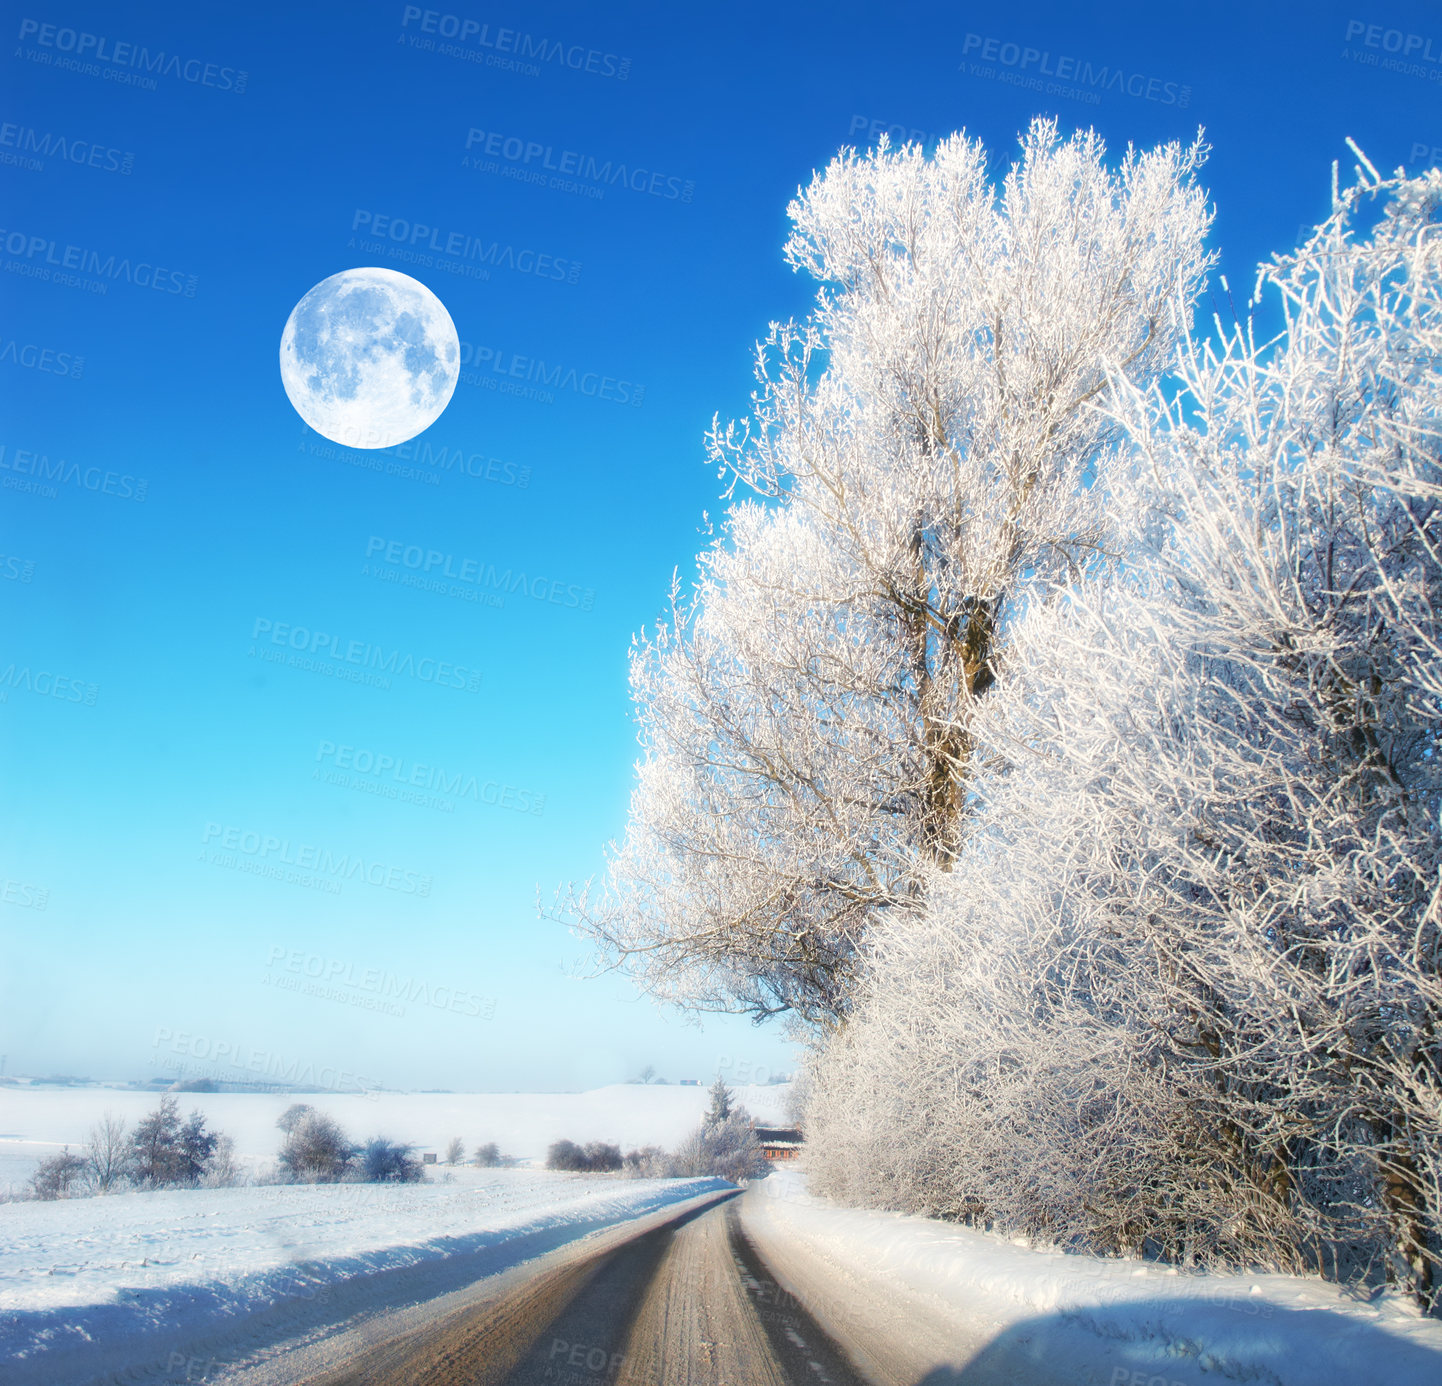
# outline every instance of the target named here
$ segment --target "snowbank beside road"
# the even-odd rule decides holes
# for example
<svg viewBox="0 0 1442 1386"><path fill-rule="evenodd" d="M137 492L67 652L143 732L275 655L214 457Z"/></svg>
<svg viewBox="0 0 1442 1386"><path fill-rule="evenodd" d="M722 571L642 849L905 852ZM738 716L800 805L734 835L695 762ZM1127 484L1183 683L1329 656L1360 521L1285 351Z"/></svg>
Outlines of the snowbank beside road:
<svg viewBox="0 0 1442 1386"><path fill-rule="evenodd" d="M594 1176L500 1170L469 1172L464 1182L411 1185L264 1186L238 1189L166 1191L0 1206L0 1376L8 1383L84 1381L122 1368L135 1380L176 1378L167 1363L195 1358L194 1344L230 1334L242 1346L258 1320L303 1310L299 1317L336 1322L386 1303L394 1294L395 1272L412 1269L434 1273L412 1277L412 1292L438 1293L536 1256L588 1233L726 1186L718 1180L623 1181Z"/></svg>
<svg viewBox="0 0 1442 1386"><path fill-rule="evenodd" d="M923 1218L837 1207L806 1192L804 1170L779 1171L749 1191L742 1205L745 1225L788 1287L829 1331L879 1375L965 1368L965 1381L1094 1383L1098 1386L1215 1386L1219 1380L1285 1386L1332 1386L1343 1380L1389 1386L1433 1386L1442 1379L1442 1322L1421 1317L1408 1302L1389 1294L1364 1302L1323 1281L1276 1275L1190 1274L1143 1261L1120 1261L1031 1249L998 1236ZM856 1306L866 1301L872 1311L864 1323L856 1317Z"/></svg>

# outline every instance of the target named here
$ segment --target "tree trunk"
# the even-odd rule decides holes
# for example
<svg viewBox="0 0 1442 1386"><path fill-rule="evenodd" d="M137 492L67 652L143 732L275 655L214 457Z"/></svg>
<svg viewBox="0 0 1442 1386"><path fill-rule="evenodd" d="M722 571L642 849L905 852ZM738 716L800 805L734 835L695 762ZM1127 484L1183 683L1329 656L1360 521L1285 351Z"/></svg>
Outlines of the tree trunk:
<svg viewBox="0 0 1442 1386"><path fill-rule="evenodd" d="M1424 1309L1431 1309L1435 1300L1433 1267L1427 1244L1427 1212L1420 1174L1393 1117L1375 1119L1371 1124L1378 1139L1379 1195L1392 1226L1393 1250L1409 1272L1409 1291Z"/></svg>

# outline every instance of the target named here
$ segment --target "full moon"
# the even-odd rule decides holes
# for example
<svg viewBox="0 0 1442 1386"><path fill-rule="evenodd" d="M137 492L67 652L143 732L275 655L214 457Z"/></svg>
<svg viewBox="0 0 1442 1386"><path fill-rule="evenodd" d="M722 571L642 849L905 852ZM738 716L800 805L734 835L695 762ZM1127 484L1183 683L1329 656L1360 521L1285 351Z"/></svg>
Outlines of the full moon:
<svg viewBox="0 0 1442 1386"><path fill-rule="evenodd" d="M297 303L286 322L280 345L280 368L283 385L294 408L313 429L332 441L356 448L388 448L415 437L438 418L452 398L459 371L459 340L454 324L442 302L424 285L403 273L373 267L345 270L318 283Z"/></svg>

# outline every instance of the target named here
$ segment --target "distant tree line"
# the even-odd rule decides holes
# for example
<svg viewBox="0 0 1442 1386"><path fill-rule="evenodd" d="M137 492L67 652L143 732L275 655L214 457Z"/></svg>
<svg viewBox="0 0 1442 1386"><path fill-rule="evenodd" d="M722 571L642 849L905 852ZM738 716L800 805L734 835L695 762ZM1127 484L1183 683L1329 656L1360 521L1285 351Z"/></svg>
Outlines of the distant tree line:
<svg viewBox="0 0 1442 1386"><path fill-rule="evenodd" d="M28 1184L34 1199L50 1200L122 1191L232 1186L243 1182L231 1137L210 1128L199 1110L182 1119L176 1097L169 1092L132 1130L121 1117L109 1112L90 1131L79 1153L65 1149L40 1161ZM711 1104L699 1127L672 1152L653 1145L623 1153L619 1145L596 1141L580 1144L562 1138L548 1148L547 1169L586 1173L623 1173L631 1178L717 1177L738 1181L765 1171L747 1110L735 1105L727 1085L719 1078L711 1090ZM284 1137L274 1171L258 1182L305 1183L416 1183L424 1177L414 1146L380 1134L356 1142L334 1118L306 1103L294 1103L275 1122ZM475 1146L470 1163L483 1169L514 1165L492 1141ZM445 1147L444 1162L453 1167L465 1161L465 1142L454 1136Z"/></svg>
<svg viewBox="0 0 1442 1386"><path fill-rule="evenodd" d="M623 1155L618 1145L592 1141L584 1145L562 1138L548 1148L547 1169L587 1173L623 1173L633 1178L717 1177L735 1182L760 1175L766 1169L748 1111L733 1104L732 1093L719 1077L710 1090L711 1103L699 1127L671 1153L655 1145L632 1150Z"/></svg>
<svg viewBox="0 0 1442 1386"><path fill-rule="evenodd" d="M154 1110L130 1129L122 1118L109 1112L91 1129L78 1153L67 1148L41 1159L29 1181L30 1196L43 1201L124 1191L233 1186L244 1181L230 1136L211 1129L199 1110L182 1119L176 1096L166 1092ZM423 1178L423 1167L412 1146L379 1134L357 1142L332 1117L305 1103L293 1103L276 1122L284 1137L274 1170L260 1176L259 1182L310 1183L358 1182L377 1183L415 1183ZM471 1162L483 1168L512 1164L493 1142L476 1146ZM446 1163L455 1166L464 1158L464 1143L455 1137L446 1148Z"/></svg>

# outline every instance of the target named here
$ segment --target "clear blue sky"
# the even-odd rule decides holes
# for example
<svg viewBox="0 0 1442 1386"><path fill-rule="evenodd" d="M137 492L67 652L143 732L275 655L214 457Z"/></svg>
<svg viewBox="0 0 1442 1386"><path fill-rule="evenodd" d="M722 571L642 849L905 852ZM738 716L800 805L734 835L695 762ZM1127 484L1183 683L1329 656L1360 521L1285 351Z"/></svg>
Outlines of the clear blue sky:
<svg viewBox="0 0 1442 1386"><path fill-rule="evenodd" d="M1326 211L1331 163L1352 134L1380 166L1432 160L1442 134L1442 16L1427 4L803 5L317 4L69 4L7 3L0 120L0 553L3 794L0 798L0 1045L10 1072L143 1076L183 1062L225 1078L240 1069L417 1087L566 1089L620 1079L648 1063L673 1080L791 1066L780 1032L729 1019L688 1028L612 979L574 980L585 947L535 913L536 892L598 871L605 841L622 833L636 747L626 682L628 640L660 610L673 566L688 567L719 482L701 460L707 423L745 410L753 339L811 298L781 260L787 200L841 147L890 124L930 137L964 127L1004 158L1034 113L1099 127L1114 150L1208 131L1217 236L1235 287L1250 289L1252 265ZM279 335L292 305L322 277L367 263L405 269L442 298L473 358L448 410L424 436L432 458L330 452L290 409L276 369ZM389 543L526 575L499 607L401 584ZM322 635L397 663L389 689L347 680L316 649ZM452 811L373 793L396 776L462 785ZM608 163L628 181L553 188L546 180ZM478 690L438 686L430 660L480 674ZM361 864L359 876L313 870L325 854ZM315 972L330 974L328 995L303 990Z"/></svg>

